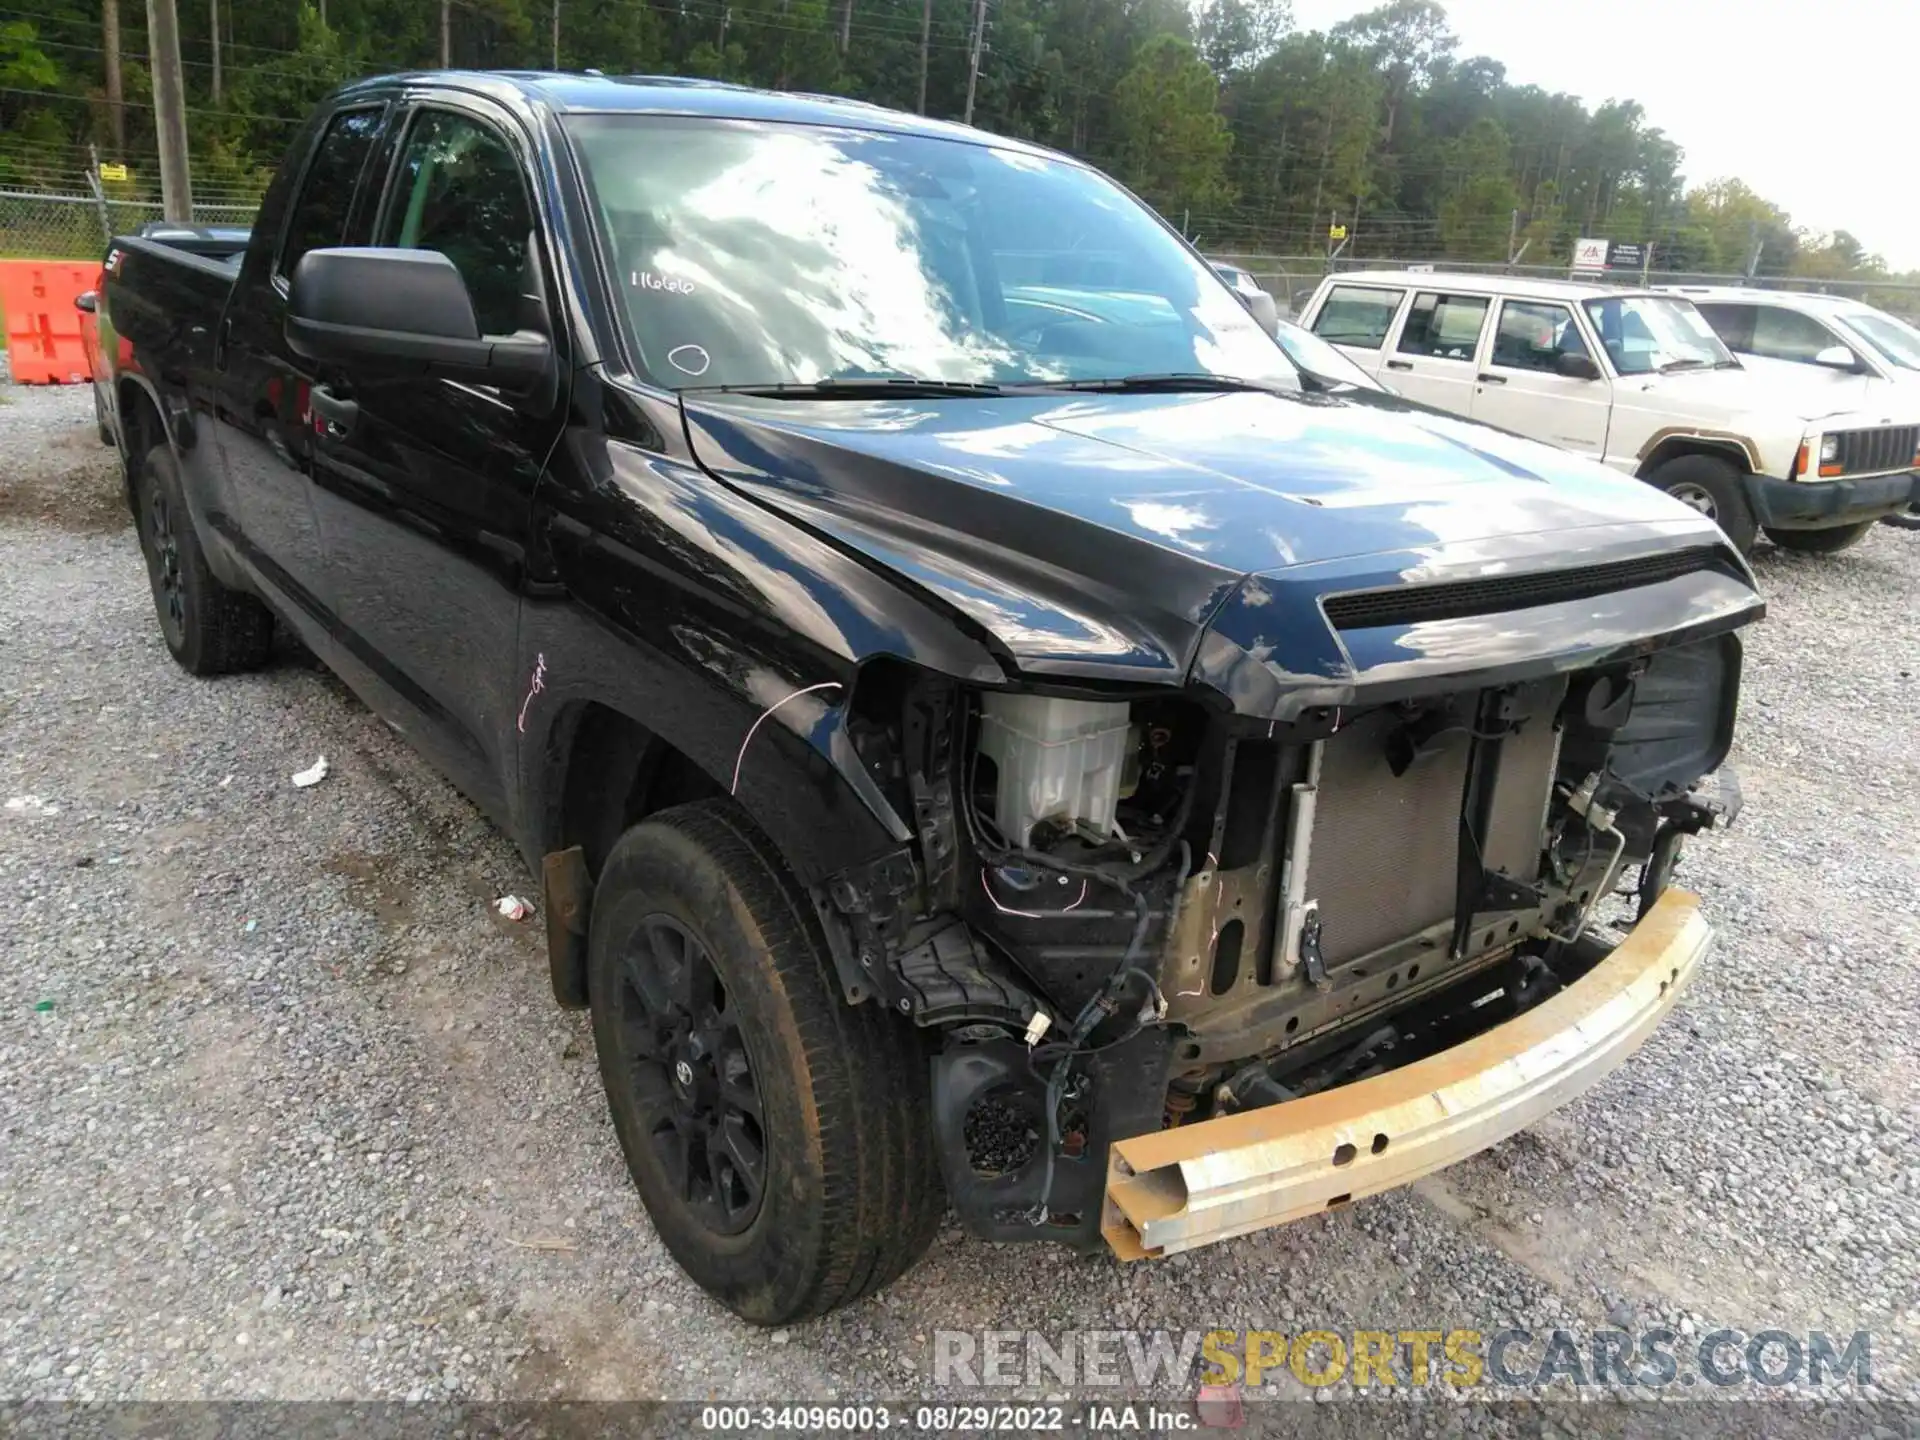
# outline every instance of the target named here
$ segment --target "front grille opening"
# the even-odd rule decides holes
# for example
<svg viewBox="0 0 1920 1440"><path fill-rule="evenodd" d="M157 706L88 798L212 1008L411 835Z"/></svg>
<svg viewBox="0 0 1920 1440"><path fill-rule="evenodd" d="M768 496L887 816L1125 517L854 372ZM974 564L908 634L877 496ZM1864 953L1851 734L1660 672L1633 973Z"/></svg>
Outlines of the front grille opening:
<svg viewBox="0 0 1920 1440"><path fill-rule="evenodd" d="M1693 547L1625 561L1388 590L1328 595L1322 598L1323 612L1336 630L1357 630L1464 618L1578 600L1666 581L1718 567L1721 553L1714 547Z"/></svg>
<svg viewBox="0 0 1920 1440"><path fill-rule="evenodd" d="M1844 474L1862 474L1910 469L1920 445L1920 426L1898 426L1843 432L1838 435L1838 458Z"/></svg>

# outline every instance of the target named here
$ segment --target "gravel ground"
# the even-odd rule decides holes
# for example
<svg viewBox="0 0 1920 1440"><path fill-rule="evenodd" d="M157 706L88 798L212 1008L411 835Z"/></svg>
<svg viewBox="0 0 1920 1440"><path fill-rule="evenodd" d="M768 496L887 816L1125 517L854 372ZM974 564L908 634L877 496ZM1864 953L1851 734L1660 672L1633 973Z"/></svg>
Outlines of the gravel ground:
<svg viewBox="0 0 1920 1440"><path fill-rule="evenodd" d="M85 391L0 388L0 796L40 801L0 811L0 892L9 898L0 997L0 1397L104 1399L198 1397L843 1399L927 1395L935 1329L1642 1327L1873 1331L1873 1376L1884 1392L1913 1399L1920 1320L1920 998L1913 714L1920 697L1920 536L1884 529L1834 560L1759 552L1772 618L1751 633L1738 764L1749 806L1733 832L1694 847L1681 878L1704 893L1722 942L1680 1010L1622 1072L1528 1133L1409 1191L1188 1257L1141 1267L969 1240L949 1225L925 1262L885 1294L823 1321L770 1334L746 1328L703 1298L665 1255L627 1181L599 1094L585 1022L551 1005L537 929L493 916L489 900L533 885L506 842L340 686L300 653L258 675L198 683L170 664ZM333 774L299 791L288 777L325 753Z"/></svg>

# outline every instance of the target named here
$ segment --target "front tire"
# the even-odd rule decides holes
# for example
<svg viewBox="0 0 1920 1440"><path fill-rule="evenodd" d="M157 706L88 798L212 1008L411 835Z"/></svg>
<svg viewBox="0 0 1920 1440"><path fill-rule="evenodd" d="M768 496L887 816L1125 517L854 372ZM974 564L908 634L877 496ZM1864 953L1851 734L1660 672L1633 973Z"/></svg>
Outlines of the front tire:
<svg viewBox="0 0 1920 1440"><path fill-rule="evenodd" d="M1741 472L1728 461L1707 454L1681 455L1662 464L1645 477L1648 482L1715 521L1743 556L1753 550L1758 526L1745 493Z"/></svg>
<svg viewBox="0 0 1920 1440"><path fill-rule="evenodd" d="M1782 529L1770 526L1765 528L1766 535L1777 547L1797 553L1824 555L1838 553L1859 542L1877 521L1870 521L1818 529L1802 530Z"/></svg>
<svg viewBox="0 0 1920 1440"><path fill-rule="evenodd" d="M589 996L596 1049L615 1129L633 1179L666 1249L698 1284L734 1312L759 1325L778 1325L823 1314L881 1288L914 1264L930 1243L945 1206L931 1136L928 1058L919 1032L876 1004L846 1004L812 906L764 836L731 800L708 800L666 809L626 832L613 847L596 885L589 937Z"/></svg>
<svg viewBox="0 0 1920 1440"><path fill-rule="evenodd" d="M225 587L208 568L185 503L175 459L165 443L153 447L144 457L135 486L136 522L163 637L173 658L192 675L208 676L256 668L270 657L273 631L273 615L257 597Z"/></svg>

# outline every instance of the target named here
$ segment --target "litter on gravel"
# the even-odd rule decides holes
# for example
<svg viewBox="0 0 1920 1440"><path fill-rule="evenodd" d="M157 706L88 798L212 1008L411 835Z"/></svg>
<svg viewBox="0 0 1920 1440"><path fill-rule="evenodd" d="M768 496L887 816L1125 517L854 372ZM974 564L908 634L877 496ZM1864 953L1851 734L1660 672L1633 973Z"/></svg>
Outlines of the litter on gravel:
<svg viewBox="0 0 1920 1440"><path fill-rule="evenodd" d="M499 898L494 902L494 909L502 916L511 921L523 921L532 913L533 907L529 902L515 895L508 894Z"/></svg>
<svg viewBox="0 0 1920 1440"><path fill-rule="evenodd" d="M292 775L291 782L297 788L309 788L318 784L329 774L329 764L325 756L321 755L312 766Z"/></svg>
<svg viewBox="0 0 1920 1440"><path fill-rule="evenodd" d="M49 817L58 815L60 809L36 795L24 795L10 798L5 802L5 808L10 811L38 817Z"/></svg>

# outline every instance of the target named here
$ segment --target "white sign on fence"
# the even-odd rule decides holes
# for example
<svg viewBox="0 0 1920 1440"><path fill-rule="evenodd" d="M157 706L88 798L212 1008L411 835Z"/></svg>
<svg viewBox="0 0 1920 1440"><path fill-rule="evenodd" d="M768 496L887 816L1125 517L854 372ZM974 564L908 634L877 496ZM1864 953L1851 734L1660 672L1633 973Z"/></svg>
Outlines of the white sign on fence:
<svg viewBox="0 0 1920 1440"><path fill-rule="evenodd" d="M1572 268L1576 270L1604 271L1607 264L1609 241L1603 238L1581 238L1576 241L1573 254Z"/></svg>

